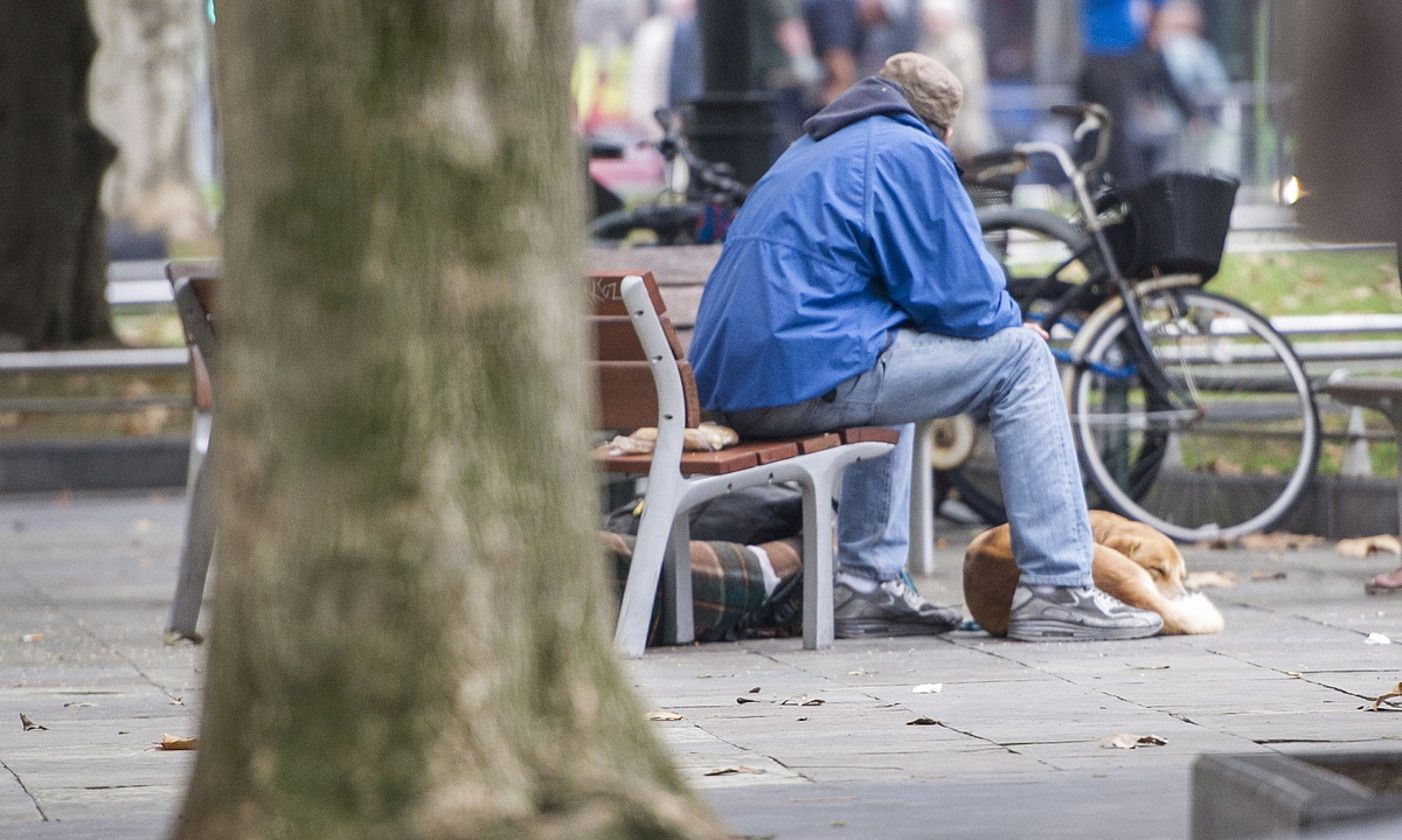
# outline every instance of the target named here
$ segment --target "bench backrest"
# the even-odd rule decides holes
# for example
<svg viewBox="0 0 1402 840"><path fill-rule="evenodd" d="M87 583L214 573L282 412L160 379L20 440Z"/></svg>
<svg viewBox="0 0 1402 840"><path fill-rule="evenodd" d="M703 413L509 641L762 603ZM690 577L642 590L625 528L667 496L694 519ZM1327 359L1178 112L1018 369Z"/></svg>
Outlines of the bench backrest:
<svg viewBox="0 0 1402 840"><path fill-rule="evenodd" d="M645 272L615 272L591 275L587 279L591 309L589 316L595 349L593 366L596 377L602 428L625 430L657 425L659 408L652 364L675 366L684 394L686 427L695 427L700 421L700 406L693 374L652 274ZM192 356L192 391L196 407L208 409L213 403L211 365L215 356L215 291L221 276L219 264L211 261L185 261L168 263L167 275L172 283L176 305ZM641 276L667 344L663 357L651 360L643 347L620 289L624 277Z"/></svg>
<svg viewBox="0 0 1402 840"><path fill-rule="evenodd" d="M212 407L213 389L211 373L216 351L214 332L215 290L221 275L220 264L212 261L180 261L167 264L166 273L172 285L174 301L185 333L191 357L192 397L196 409L207 410Z"/></svg>
<svg viewBox="0 0 1402 840"><path fill-rule="evenodd" d="M694 377L653 276L648 272L611 272L590 275L586 280L591 304L590 318L595 348L594 359L602 428L630 431L637 427L657 425L659 410L653 364L671 366L680 378L685 407L685 427L695 427L701 420L700 406ZM651 359L644 349L633 322L635 317L644 318L647 313L630 313L621 290L622 281L629 276L641 277L665 339L665 347Z"/></svg>

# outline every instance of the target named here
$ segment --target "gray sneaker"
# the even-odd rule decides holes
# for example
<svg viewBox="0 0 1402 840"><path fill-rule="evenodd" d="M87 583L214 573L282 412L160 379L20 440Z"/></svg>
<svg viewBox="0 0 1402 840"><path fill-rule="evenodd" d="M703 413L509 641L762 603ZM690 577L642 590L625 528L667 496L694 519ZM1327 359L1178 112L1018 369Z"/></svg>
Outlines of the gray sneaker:
<svg viewBox="0 0 1402 840"><path fill-rule="evenodd" d="M871 593L860 593L840 582L834 583L834 633L837 638L856 638L878 636L932 635L948 632L959 627L963 620L963 613L958 609L934 605L919 594L911 583L903 576L881 583Z"/></svg>
<svg viewBox="0 0 1402 840"><path fill-rule="evenodd" d="M1156 613L1133 608L1093 586L1083 588L1039 586L1035 588L1019 585L1014 592L1007 633L1009 638L1025 641L1081 641L1137 639L1155 635L1162 627L1162 618Z"/></svg>

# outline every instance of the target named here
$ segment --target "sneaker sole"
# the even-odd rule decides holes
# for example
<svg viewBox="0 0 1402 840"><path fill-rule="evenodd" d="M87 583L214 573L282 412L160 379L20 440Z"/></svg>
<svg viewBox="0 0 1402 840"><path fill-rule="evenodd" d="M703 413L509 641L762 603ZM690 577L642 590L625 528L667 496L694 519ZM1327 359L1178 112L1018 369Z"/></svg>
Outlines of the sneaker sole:
<svg viewBox="0 0 1402 840"><path fill-rule="evenodd" d="M944 626L918 622L899 622L886 619L848 619L835 621L834 634L836 638L848 639L875 636L891 636L942 635L958 628L958 623Z"/></svg>
<svg viewBox="0 0 1402 840"><path fill-rule="evenodd" d="M1014 640L1031 642L1042 641L1114 641L1147 638L1158 634L1163 625L1151 626L1108 628L1080 627L1059 622L1031 620L1008 626L1007 637Z"/></svg>

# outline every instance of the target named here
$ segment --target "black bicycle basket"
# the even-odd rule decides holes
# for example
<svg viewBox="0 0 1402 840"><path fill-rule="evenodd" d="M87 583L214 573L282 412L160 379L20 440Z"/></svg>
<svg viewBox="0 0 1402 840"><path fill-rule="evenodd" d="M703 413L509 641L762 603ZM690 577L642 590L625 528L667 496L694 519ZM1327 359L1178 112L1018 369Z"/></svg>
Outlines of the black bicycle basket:
<svg viewBox="0 0 1402 840"><path fill-rule="evenodd" d="M1124 276L1133 279L1145 279L1160 275L1182 273L1199 274L1204 283L1218 272L1239 180L1217 173L1165 172L1099 201L1101 208L1111 201L1123 200L1128 208L1123 221L1105 229L1107 239Z"/></svg>

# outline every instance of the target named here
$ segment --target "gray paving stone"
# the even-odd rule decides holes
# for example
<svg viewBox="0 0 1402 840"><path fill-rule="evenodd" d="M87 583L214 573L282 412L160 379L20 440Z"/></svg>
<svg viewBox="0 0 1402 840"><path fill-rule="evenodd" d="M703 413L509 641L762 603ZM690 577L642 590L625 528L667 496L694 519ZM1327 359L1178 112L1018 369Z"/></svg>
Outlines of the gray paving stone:
<svg viewBox="0 0 1402 840"><path fill-rule="evenodd" d="M802 651L797 639L767 640L661 649L625 665L648 706L679 711L683 721L646 723L670 748L684 776L700 788L736 832L782 838L1185 838L1189 767L1199 753L1402 748L1402 714L1359 712L1359 705L1402 680L1402 646L1363 645L1368 631L1402 637L1402 599L1366 598L1360 584L1388 563L1341 558L1326 547L1303 552L1187 551L1192 569L1235 572L1238 586L1210 593L1228 620L1224 634L1095 644L1021 644L970 632L923 638L841 641L825 654ZM141 839L159 836L176 808L194 754L150 750L162 733L193 734L199 708L203 648L163 646L159 639L175 574L183 511L179 498L77 497L65 506L46 498L0 500L0 578L15 585L0 586L0 759L14 774L0 767L0 837ZM940 552L942 575L919 581L923 591L947 602L959 600L958 546ZM1118 732L1160 735L1168 745L1132 750L1103 749L1099 741ZM41 732L21 732L20 711L50 728ZM1285 580L1249 581L1252 570L1285 571ZM797 694L825 701L816 707L779 704ZM915 695L911 687L940 682L940 693ZM907 726L921 715L940 722L932 726ZM44 642L19 642L30 632L43 632ZM705 775L728 767L761 771Z"/></svg>

